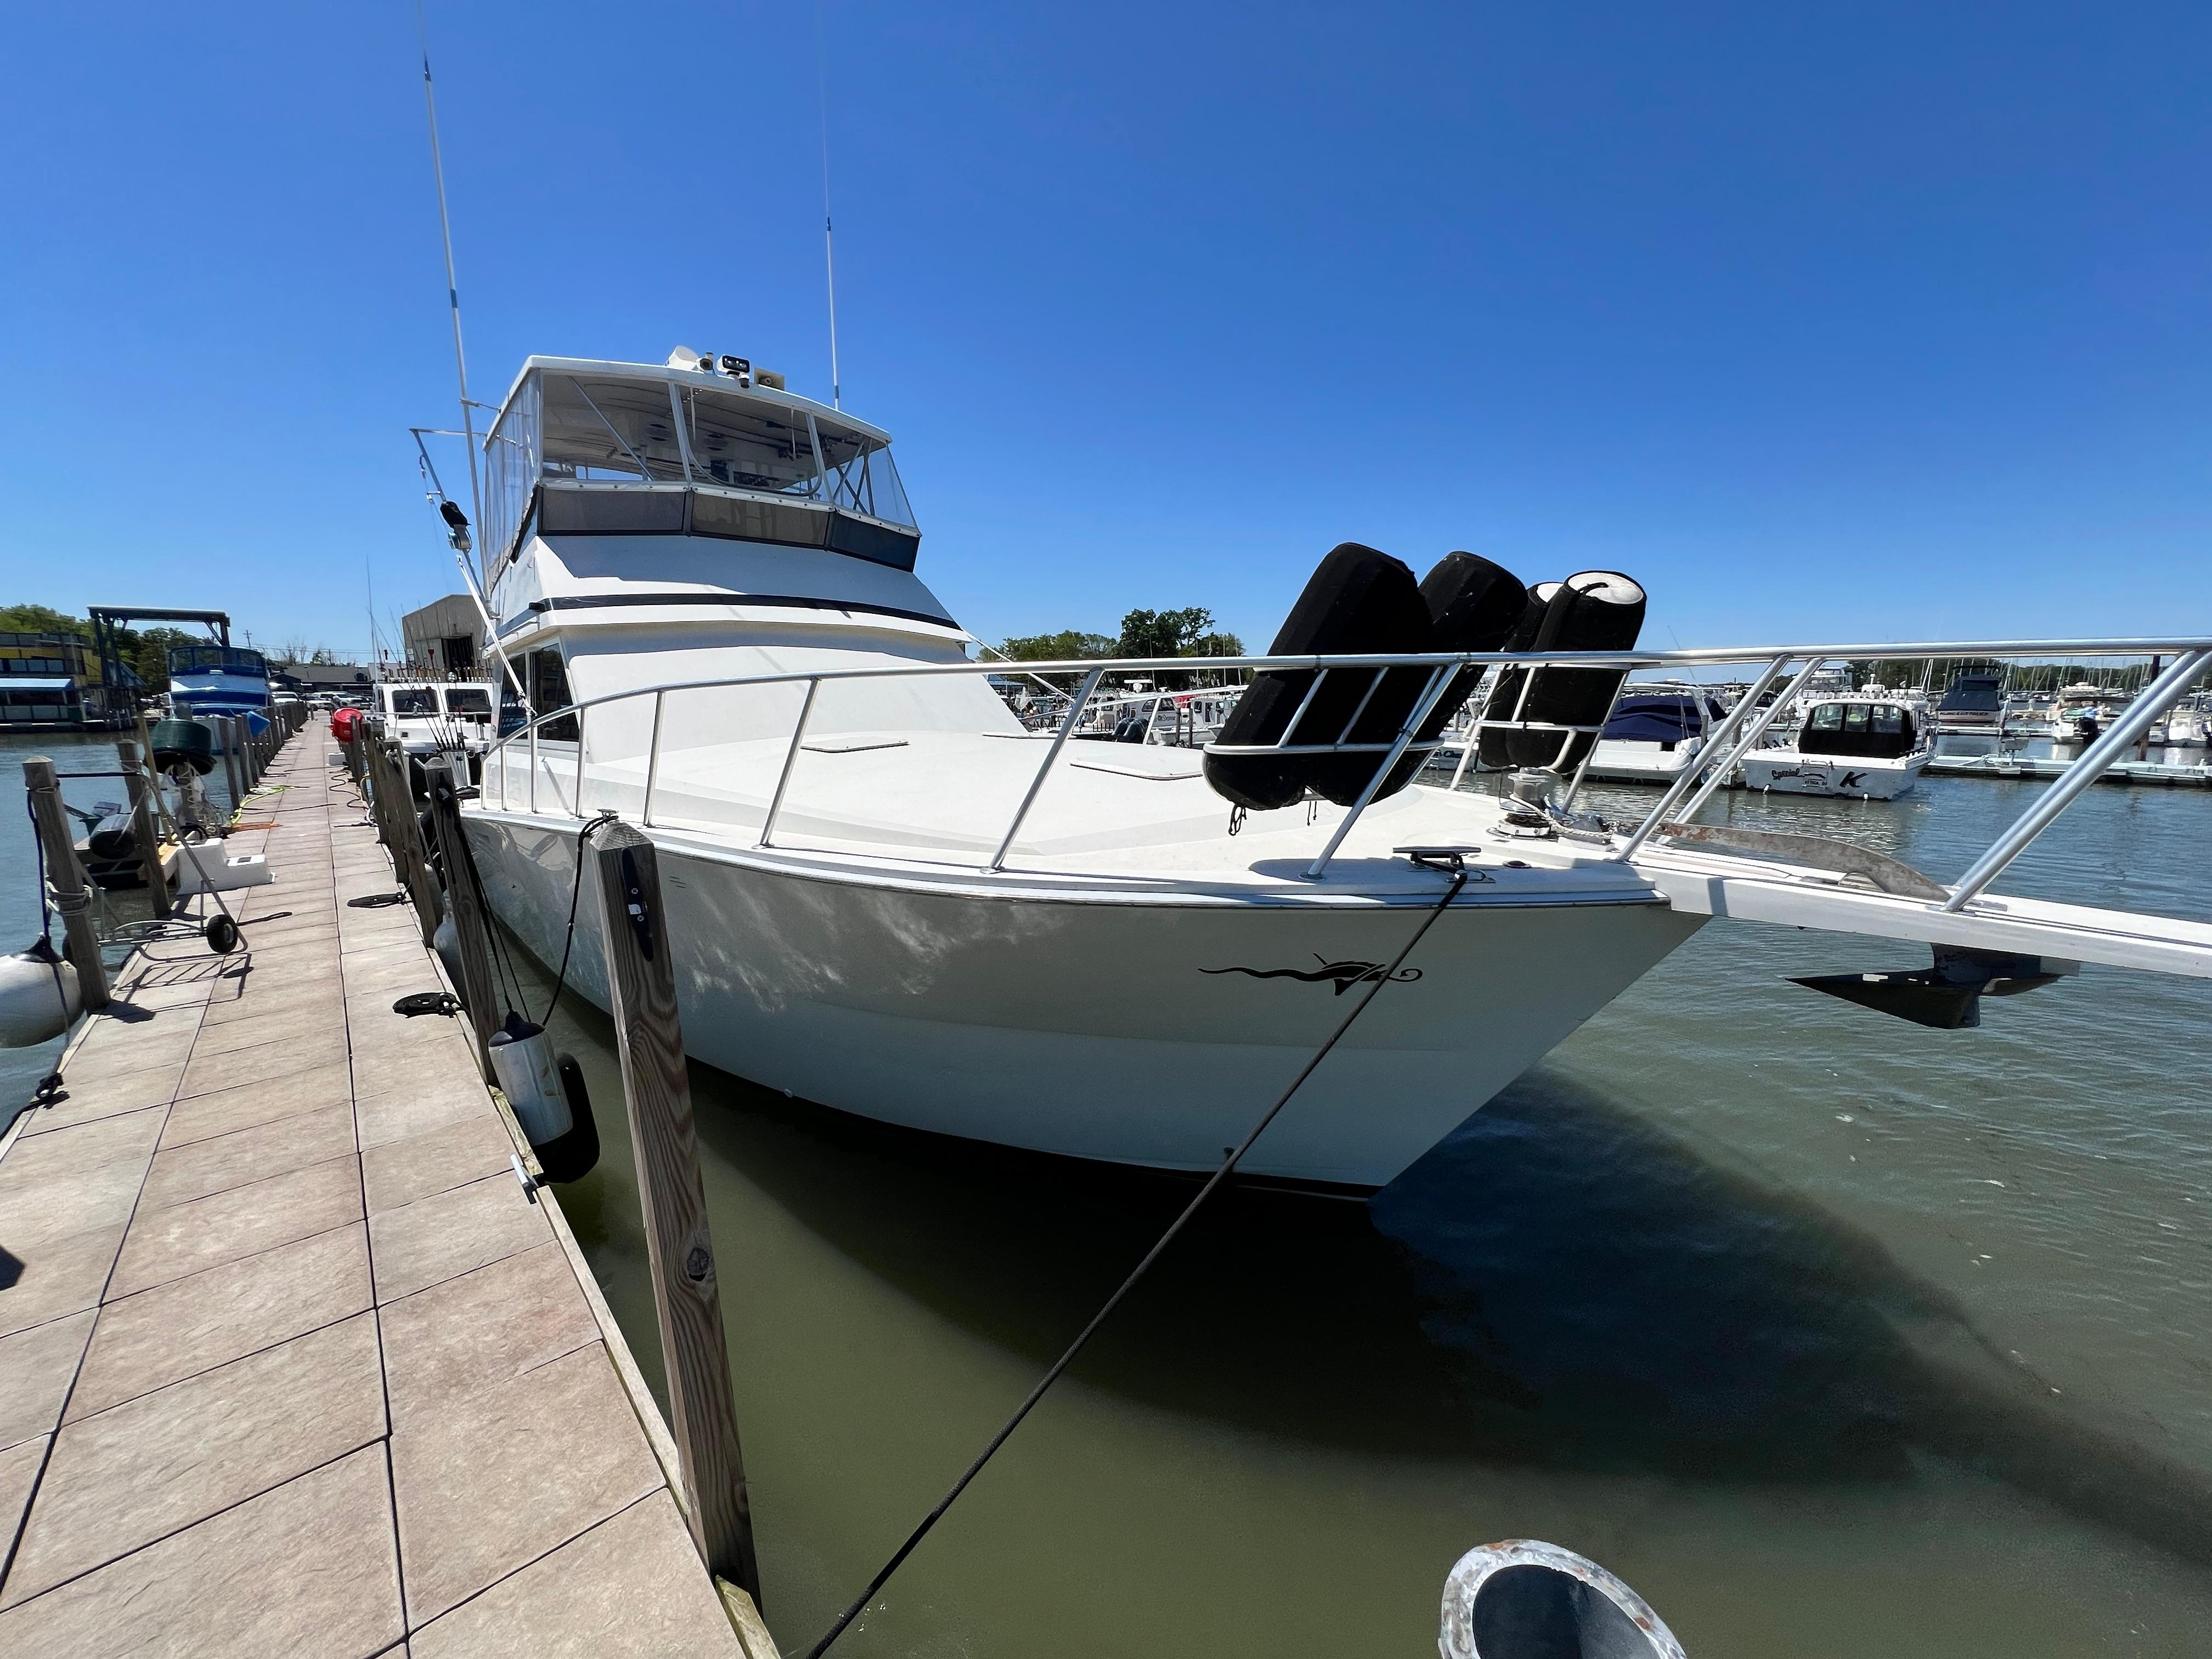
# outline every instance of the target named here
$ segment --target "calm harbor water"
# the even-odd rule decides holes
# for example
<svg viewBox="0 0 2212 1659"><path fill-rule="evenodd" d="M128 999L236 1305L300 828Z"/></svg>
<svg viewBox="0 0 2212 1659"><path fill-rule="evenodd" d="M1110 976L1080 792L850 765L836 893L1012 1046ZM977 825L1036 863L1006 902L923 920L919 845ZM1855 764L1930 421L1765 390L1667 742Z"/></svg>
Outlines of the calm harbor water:
<svg viewBox="0 0 2212 1659"><path fill-rule="evenodd" d="M2104 969L1987 1007L1980 1030L1937 1033L1790 986L1785 975L1925 964L1917 948L1716 921L1369 1205L1231 1193L1169 1255L836 1651L984 1656L1432 1653L1441 1581L1460 1552L1489 1538L1540 1535L1602 1559L1653 1601L1696 1657L2202 1654L2212 1643L2212 1121L2203 1053L2212 986ZM1188 1189L1138 1176L1088 1173L877 1128L695 1069L700 1127L771 1626L801 1653L941 1491L1170 1216ZM2212 793L2094 789L2000 886L2212 920L2202 877ZM1726 820L1857 838L1948 879L2042 786L1933 778L1894 804L1726 797ZM660 1364L610 1029L573 1001L553 1021L590 1076L606 1158L561 1199L655 1386ZM0 918L25 937L29 880L21 818L0 833ZM1647 810L1650 790L1596 790L1608 816Z"/></svg>
<svg viewBox="0 0 2212 1659"><path fill-rule="evenodd" d="M13 953L35 940L40 923L35 842L28 818L22 781L22 762L38 755L52 759L58 773L114 771L119 765L112 736L61 732L0 733L0 789L9 803L0 813L0 952ZM31 1050L0 1048L0 1129L4 1129L39 1080L50 1072L64 1041L60 1037ZM90 811L127 800L125 786L120 778L85 778L74 783L64 779L62 793L68 805ZM121 890L101 896L106 912L115 921L141 920L149 915L143 890ZM225 798L219 771L210 793L218 802ZM81 839L86 826L72 817L71 831ZM52 935L58 949L63 935L57 918ZM121 960L123 951L110 952L111 963Z"/></svg>

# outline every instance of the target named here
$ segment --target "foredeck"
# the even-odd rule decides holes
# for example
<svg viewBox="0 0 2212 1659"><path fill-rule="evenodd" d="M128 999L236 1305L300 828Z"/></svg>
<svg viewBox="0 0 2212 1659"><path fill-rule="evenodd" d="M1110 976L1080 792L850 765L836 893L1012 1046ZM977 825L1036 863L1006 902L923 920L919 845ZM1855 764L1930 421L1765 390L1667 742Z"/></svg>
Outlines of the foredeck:
<svg viewBox="0 0 2212 1659"><path fill-rule="evenodd" d="M106 1012L87 1021L67 1052L65 1098L27 1111L0 1140L0 1654L219 1655L744 1654L671 1489L675 1451L551 1197L519 1181L509 1133L455 1020L396 1015L395 997L446 988L407 908L349 908L345 900L393 889L392 871L332 759L319 719L270 768L270 828L233 838L270 856L277 884L231 896L250 947L216 959L195 942L134 956Z"/></svg>

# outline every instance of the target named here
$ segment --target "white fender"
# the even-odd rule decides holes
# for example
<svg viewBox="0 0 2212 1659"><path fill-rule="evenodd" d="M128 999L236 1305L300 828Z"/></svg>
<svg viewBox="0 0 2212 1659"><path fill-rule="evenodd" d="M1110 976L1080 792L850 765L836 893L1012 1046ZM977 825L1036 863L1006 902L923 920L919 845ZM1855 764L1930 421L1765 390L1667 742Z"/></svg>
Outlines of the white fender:
<svg viewBox="0 0 2212 1659"><path fill-rule="evenodd" d="M1438 1646L1439 1659L1548 1659L1549 1656L1579 1655L1583 1659L1684 1659L1683 1649L1656 1613L1628 1586L1603 1567L1564 1547L1534 1540L1509 1540L1470 1550L1454 1567L1444 1588Z"/></svg>
<svg viewBox="0 0 2212 1659"><path fill-rule="evenodd" d="M39 1045L65 1031L81 1010L81 999L77 975L74 967L53 953L43 939L27 951L0 958L0 1047L20 1048Z"/></svg>
<svg viewBox="0 0 2212 1659"><path fill-rule="evenodd" d="M574 1124L559 1073L557 1059L543 1029L511 1012L505 1025L488 1040L489 1054L501 1090L532 1147L544 1145L568 1133Z"/></svg>

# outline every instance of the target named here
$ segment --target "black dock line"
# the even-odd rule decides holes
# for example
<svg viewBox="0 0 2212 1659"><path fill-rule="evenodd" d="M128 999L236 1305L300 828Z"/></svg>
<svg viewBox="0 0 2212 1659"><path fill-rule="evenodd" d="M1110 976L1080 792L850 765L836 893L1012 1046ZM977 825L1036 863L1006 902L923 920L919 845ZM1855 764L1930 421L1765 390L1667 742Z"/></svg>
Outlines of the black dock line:
<svg viewBox="0 0 2212 1659"><path fill-rule="evenodd" d="M1370 979L1365 995L1347 1012L1324 1043L1092 1317L936 1505L871 1580L866 1588L807 1653L806 1659L819 1659L862 1612L1073 1362L1119 1304L1140 1280L1346 1034L1466 884L1470 873L1463 867L1455 870L1449 890L1426 915L1383 974Z"/></svg>

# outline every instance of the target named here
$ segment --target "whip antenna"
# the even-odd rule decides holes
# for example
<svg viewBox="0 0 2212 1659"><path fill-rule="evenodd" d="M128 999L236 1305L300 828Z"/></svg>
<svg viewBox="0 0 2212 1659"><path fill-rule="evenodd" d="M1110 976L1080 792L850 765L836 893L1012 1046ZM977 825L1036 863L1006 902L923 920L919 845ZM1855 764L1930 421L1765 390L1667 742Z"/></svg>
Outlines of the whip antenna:
<svg viewBox="0 0 2212 1659"><path fill-rule="evenodd" d="M459 400L468 458L474 523L478 526L478 561L481 572L485 552L481 545L483 512L476 441L473 436L472 410L466 383L465 365L450 222L435 110L434 85L427 43L427 27L422 0L417 0L416 8L429 137L438 200L454 345Z"/></svg>
<svg viewBox="0 0 2212 1659"><path fill-rule="evenodd" d="M830 161L826 106L826 31L823 7L817 3L817 79L821 133L821 145L830 340L832 373L833 408L842 409L839 373L834 269L834 237L830 210Z"/></svg>

